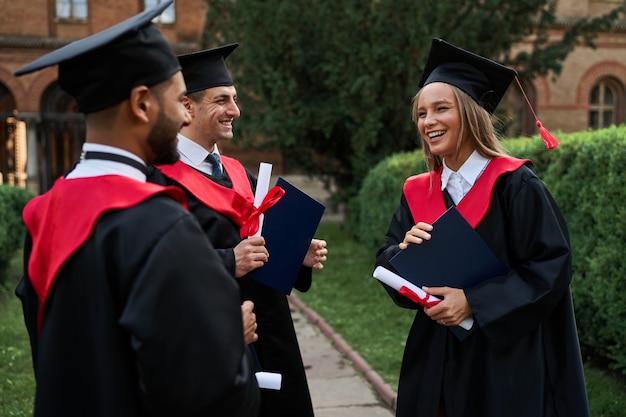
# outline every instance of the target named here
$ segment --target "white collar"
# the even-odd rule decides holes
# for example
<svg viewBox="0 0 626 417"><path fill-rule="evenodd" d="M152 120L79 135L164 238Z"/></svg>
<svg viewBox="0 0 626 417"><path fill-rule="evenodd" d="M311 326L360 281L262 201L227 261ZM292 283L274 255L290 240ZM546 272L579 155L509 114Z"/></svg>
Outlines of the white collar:
<svg viewBox="0 0 626 417"><path fill-rule="evenodd" d="M460 175L472 187L483 171L490 160L491 159L481 156L475 149L467 160L463 164L456 173ZM441 190L445 189L451 174L455 172L446 165L444 159L443 164L443 168L441 178Z"/></svg>
<svg viewBox="0 0 626 417"><path fill-rule="evenodd" d="M210 152L206 150L203 146L179 133L178 136L178 143L177 148L179 152L181 161L193 167L199 167L203 163ZM212 153L216 153L219 154L219 149L215 144Z"/></svg>
<svg viewBox="0 0 626 417"><path fill-rule="evenodd" d="M146 182L146 177L144 173L138 169L127 164L119 162L99 159L86 159L80 161L70 173L65 178L69 179L91 177L107 175L119 175L135 179L142 182ZM123 149L106 145L86 142L82 147L82 152L101 152L120 155L133 159L145 165L144 161L136 155Z"/></svg>

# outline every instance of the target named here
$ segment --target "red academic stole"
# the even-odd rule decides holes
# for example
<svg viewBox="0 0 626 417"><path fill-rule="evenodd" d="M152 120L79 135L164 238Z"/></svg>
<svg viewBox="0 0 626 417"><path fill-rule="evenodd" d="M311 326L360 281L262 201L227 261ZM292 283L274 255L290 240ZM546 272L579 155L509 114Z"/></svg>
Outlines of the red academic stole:
<svg viewBox="0 0 626 417"><path fill-rule="evenodd" d="M240 227L240 234L241 238L255 234L259 227L259 216L276 203L284 194L284 190L279 187L275 187L270 190L259 208L254 207L254 195L245 169L241 163L235 159L225 156L221 156L222 163L232 183L232 188L225 187L209 179L201 173L180 161L172 165L163 165L158 167L164 175L177 182L181 185L204 205L209 208L227 217Z"/></svg>
<svg viewBox="0 0 626 417"><path fill-rule="evenodd" d="M41 332L46 299L62 266L89 237L99 217L107 211L124 209L132 207L159 193L166 194L187 208L185 197L181 190L174 187L163 187L155 184L145 183L119 175L102 176L67 180L63 178L58 179L50 191L31 200L24 208L23 219L33 241L33 245L28 265L28 275L40 302L38 314L38 331Z"/></svg>
<svg viewBox="0 0 626 417"><path fill-rule="evenodd" d="M484 171L467 194L456 207L460 213L474 229L483 219L491 204L493 189L498 178L503 174L514 171L526 163L530 163L530 160L523 160L510 157L496 157L489 162ZM404 185L403 191L415 222L421 221L432 224L437 218L445 212L447 208L445 204L443 193L441 189L441 176L442 168L435 171L420 174L407 179Z"/></svg>

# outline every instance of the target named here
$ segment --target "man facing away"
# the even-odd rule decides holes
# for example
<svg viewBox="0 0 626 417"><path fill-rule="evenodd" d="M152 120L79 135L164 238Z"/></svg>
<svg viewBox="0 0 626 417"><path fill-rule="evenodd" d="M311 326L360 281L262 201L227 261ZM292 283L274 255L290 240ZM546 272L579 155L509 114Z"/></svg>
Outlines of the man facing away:
<svg viewBox="0 0 626 417"><path fill-rule="evenodd" d="M217 250L227 268L240 286L242 299L254 301L257 322L258 341L253 344L259 367L265 371L281 373L283 380L280 391L261 390L261 416L313 416L313 410L304 368L286 295L247 276L253 270L263 266L271 254L267 251L263 237L241 238L240 229L246 218L246 210L254 200L256 177L237 160L219 154L218 143L233 138L232 122L240 116L236 89L224 60L239 44L231 44L178 57L189 92L183 100L192 121L180 131L178 147L181 158L176 165L162 166L150 176L150 180L162 184L178 186L185 191L190 209ZM322 269L327 254L326 241L313 239L294 287L300 291L307 291L311 285L312 269Z"/></svg>
<svg viewBox="0 0 626 417"><path fill-rule="evenodd" d="M243 339L241 311L238 288L194 218L185 209L184 195L177 189L146 183L147 165L177 161L176 134L190 119L182 103L186 88L176 56L152 20L171 4L169 0L108 29L49 53L16 72L20 76L59 63L59 85L76 99L87 125L83 158L67 176L58 180L50 191L32 200L22 213L28 231L25 247L24 276L15 292L23 303L25 321L30 337L36 382L34 417L54 417L219 416L255 416L259 405L259 393L250 358Z"/></svg>

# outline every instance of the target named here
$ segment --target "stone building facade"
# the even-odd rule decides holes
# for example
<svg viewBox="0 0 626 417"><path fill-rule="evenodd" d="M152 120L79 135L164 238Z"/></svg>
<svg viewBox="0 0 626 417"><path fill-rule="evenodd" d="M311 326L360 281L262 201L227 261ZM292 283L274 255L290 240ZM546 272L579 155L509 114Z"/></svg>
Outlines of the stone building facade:
<svg viewBox="0 0 626 417"><path fill-rule="evenodd" d="M530 94L534 99L533 106L543 124L553 131L574 132L588 129L607 127L613 124L623 124L626 120L626 21L612 31L600 34L595 40L596 48L579 46L569 54L559 75L539 78L532 81ZM559 0L557 8L558 24L551 32L551 39L559 40L564 32L577 18L603 15L622 3L624 0ZM530 45L520 44L517 48L524 48Z"/></svg>
<svg viewBox="0 0 626 417"><path fill-rule="evenodd" d="M71 168L79 156L84 134L84 117L78 113L74 101L56 84L57 68L50 68L17 78L12 75L17 69L48 52L113 25L161 1L155 0L0 0L3 11L0 15L0 181L29 187L36 192L48 190L55 179ZM568 57L559 76L524 81L524 88L540 120L552 131L570 132L624 123L626 116L626 25L600 35L596 40L597 48L577 47ZM177 0L160 18L159 26L178 54L198 50L205 25L205 0ZM577 18L604 14L624 0L558 0L558 23L550 33L554 40L559 39L563 32ZM510 88L505 104L516 124L514 131L529 134L535 133L534 119L523 101L517 88ZM279 154L244 151L226 143L223 151L240 159L254 172L259 161L272 162L275 174L283 173L282 159ZM531 45L522 43L515 48L526 48Z"/></svg>
<svg viewBox="0 0 626 417"><path fill-rule="evenodd" d="M26 186L36 192L44 191L50 188L54 180L71 168L79 158L84 134L84 116L78 112L74 100L57 86L57 66L20 77L14 77L13 72L42 55L76 40L94 34L161 2L160 0L1 0L2 10L0 17L0 182ZM166 10L158 19L157 24L177 54L199 51L206 18L206 4L204 0L176 0L174 5ZM244 152L227 143L223 152L256 163L262 159L279 165L280 159L275 155L266 155L254 152Z"/></svg>

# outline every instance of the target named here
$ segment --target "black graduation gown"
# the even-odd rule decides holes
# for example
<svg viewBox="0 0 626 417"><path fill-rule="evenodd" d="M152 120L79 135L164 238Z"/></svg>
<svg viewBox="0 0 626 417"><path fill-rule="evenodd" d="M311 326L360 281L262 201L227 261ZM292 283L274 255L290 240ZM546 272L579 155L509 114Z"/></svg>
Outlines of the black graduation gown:
<svg viewBox="0 0 626 417"><path fill-rule="evenodd" d="M282 386L280 391L261 389L261 409L258 415L264 417L306 417L314 415L308 384L287 297L283 294L251 278L245 276L236 279L240 286L242 300L251 300L255 303L254 311L256 315L258 340L253 345L263 371L282 373ZM153 170L148 180L163 185L173 185L181 187L187 195L190 212L197 218L202 228L213 244L233 277L235 276L235 262L233 249L241 240L239 226L226 216L204 205L181 185L166 177L159 170ZM302 267L295 285L296 290L304 292L310 288L312 279L312 268ZM229 177L218 178L203 174L208 179L228 188L233 188ZM253 193L256 188L256 177L246 169Z"/></svg>
<svg viewBox="0 0 626 417"><path fill-rule="evenodd" d="M30 335L36 382L35 417L74 417L97 416L107 417L168 416L192 417L221 416L225 417L254 415L259 405L259 392L248 351L243 341L241 312L238 290L193 217L171 198L157 195L131 208L106 212L97 222L89 238L62 266L47 300L41 335L37 333L38 299L27 275L21 280L16 291L23 303L26 323ZM33 243L28 235L25 247L25 272Z"/></svg>
<svg viewBox="0 0 626 417"><path fill-rule="evenodd" d="M446 328L433 321L419 309L408 336L399 379L397 417L436 417L442 396L448 417L554 417L588 417L589 412L580 351L570 290L571 262L568 231L559 209L546 188L529 167L523 166L514 172L501 176L496 183L490 208L476 230L496 253L511 269L508 275L487 280L473 288L464 289L476 323L471 334L462 342ZM420 219L413 219L404 195L393 217L384 244L377 253L377 263L393 270L388 261L399 249L397 244L403 240L406 232ZM402 307L419 308L412 302L385 286L396 303ZM452 206L451 200L446 195L446 206Z"/></svg>

